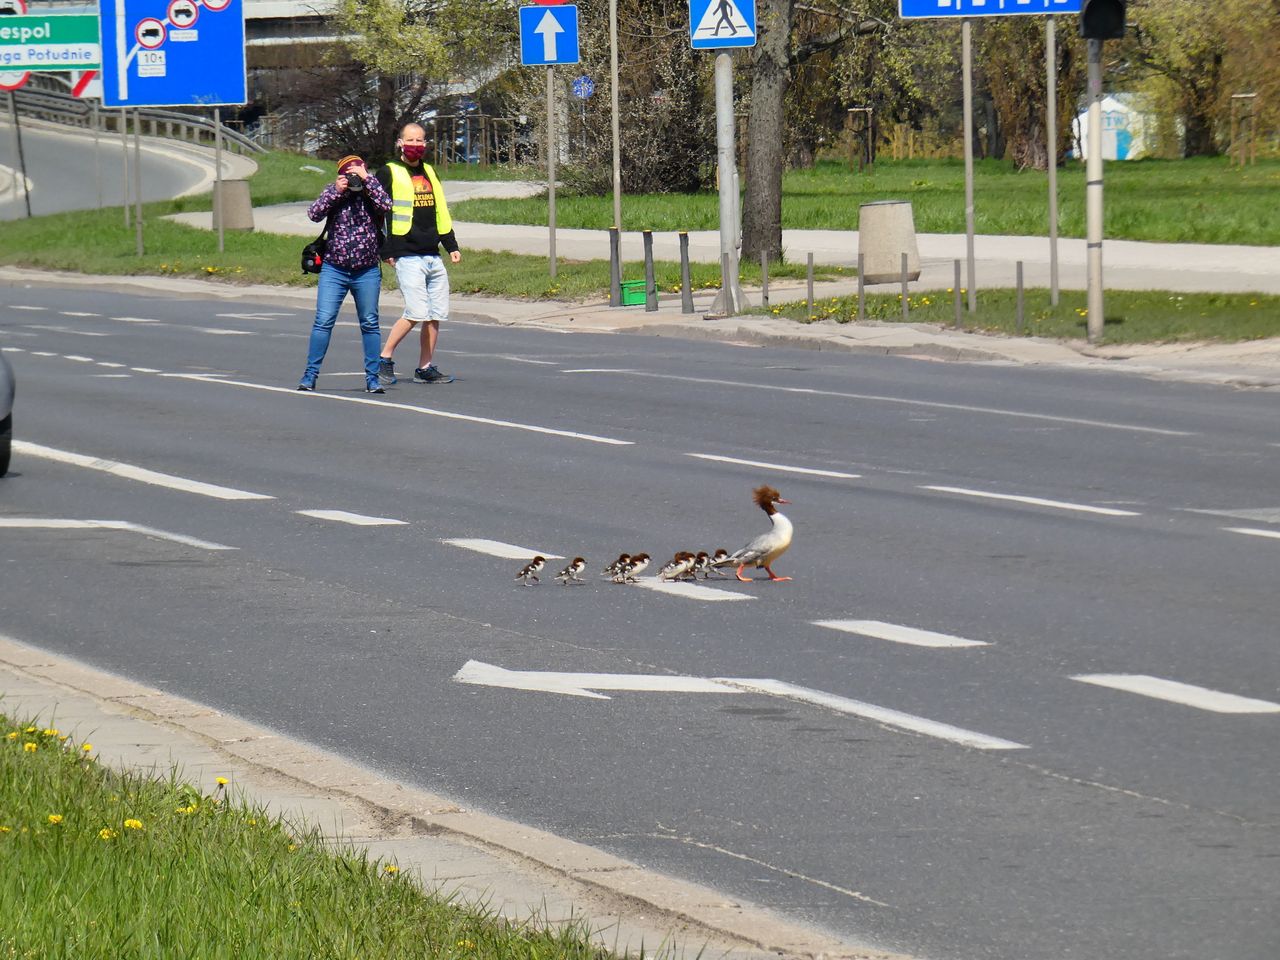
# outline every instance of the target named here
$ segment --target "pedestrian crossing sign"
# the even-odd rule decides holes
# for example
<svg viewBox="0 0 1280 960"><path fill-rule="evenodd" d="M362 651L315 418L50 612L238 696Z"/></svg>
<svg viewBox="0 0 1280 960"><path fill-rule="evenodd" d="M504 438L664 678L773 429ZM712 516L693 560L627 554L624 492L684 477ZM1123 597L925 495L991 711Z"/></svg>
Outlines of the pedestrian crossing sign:
<svg viewBox="0 0 1280 960"><path fill-rule="evenodd" d="M756 41L756 15L755 0L690 0L690 36L692 49L712 49L755 46Z"/></svg>

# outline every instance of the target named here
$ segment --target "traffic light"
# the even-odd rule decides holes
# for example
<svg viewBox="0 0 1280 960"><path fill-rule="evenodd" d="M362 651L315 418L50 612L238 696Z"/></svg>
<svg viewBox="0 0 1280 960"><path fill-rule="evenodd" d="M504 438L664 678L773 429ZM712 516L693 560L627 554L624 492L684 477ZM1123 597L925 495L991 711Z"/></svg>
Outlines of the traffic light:
<svg viewBox="0 0 1280 960"><path fill-rule="evenodd" d="M1087 39L1119 39L1124 37L1126 0L1084 0L1080 15L1080 36Z"/></svg>

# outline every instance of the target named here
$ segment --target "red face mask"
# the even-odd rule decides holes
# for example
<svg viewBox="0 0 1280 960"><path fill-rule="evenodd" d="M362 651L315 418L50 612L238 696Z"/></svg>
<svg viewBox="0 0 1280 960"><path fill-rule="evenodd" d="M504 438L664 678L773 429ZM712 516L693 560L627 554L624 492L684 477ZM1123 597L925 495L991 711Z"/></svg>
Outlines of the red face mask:
<svg viewBox="0 0 1280 960"><path fill-rule="evenodd" d="M419 144L403 144L401 147L402 154L405 160L410 163L417 163L422 160L425 154L425 145Z"/></svg>

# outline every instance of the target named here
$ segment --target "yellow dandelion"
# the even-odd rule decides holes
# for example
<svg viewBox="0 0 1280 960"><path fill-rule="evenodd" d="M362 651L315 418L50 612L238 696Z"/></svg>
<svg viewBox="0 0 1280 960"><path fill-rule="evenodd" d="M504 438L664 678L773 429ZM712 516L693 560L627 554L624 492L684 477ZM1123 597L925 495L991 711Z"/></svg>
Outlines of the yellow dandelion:
<svg viewBox="0 0 1280 960"><path fill-rule="evenodd" d="M224 787L228 784L227 778L219 776L215 781L219 788Z"/></svg>
<svg viewBox="0 0 1280 960"><path fill-rule="evenodd" d="M48 823L52 825L60 825L63 821L63 815L59 814L50 814L47 818Z"/></svg>
<svg viewBox="0 0 1280 960"><path fill-rule="evenodd" d="M86 753L90 752L94 749L92 743L86 743L82 745L81 750Z"/></svg>
<svg viewBox="0 0 1280 960"><path fill-rule="evenodd" d="M17 731L14 731L7 734L6 739L13 740L17 739L19 735Z"/></svg>
<svg viewBox="0 0 1280 960"><path fill-rule="evenodd" d="M136 819L130 818L123 821L123 826L128 829L139 830L143 830L143 825L141 821Z"/></svg>
<svg viewBox="0 0 1280 960"><path fill-rule="evenodd" d="M476 943L469 939L461 939L456 942L456 946L463 949L475 949Z"/></svg>
<svg viewBox="0 0 1280 960"><path fill-rule="evenodd" d="M28 753L34 753L38 748L37 744L30 742L24 743L24 751Z"/></svg>
<svg viewBox="0 0 1280 960"><path fill-rule="evenodd" d="M255 826L258 824L257 823L256 819L250 819L247 821L249 826Z"/></svg>
<svg viewBox="0 0 1280 960"><path fill-rule="evenodd" d="M107 841L114 839L118 835L116 831L110 828L104 828L99 831L98 835L102 840Z"/></svg>
<svg viewBox="0 0 1280 960"><path fill-rule="evenodd" d="M57 736L61 733L58 729L54 728L47 728L42 731L42 735L47 737L50 736Z"/></svg>
<svg viewBox="0 0 1280 960"><path fill-rule="evenodd" d="M10 833L12 830L12 828L8 826L0 826L0 834Z"/></svg>
<svg viewBox="0 0 1280 960"><path fill-rule="evenodd" d="M296 843L292 843L288 845L287 850L292 853L298 849L298 845Z"/></svg>
<svg viewBox="0 0 1280 960"><path fill-rule="evenodd" d="M24 732L28 734L35 733L37 729L35 726L30 726L25 728Z"/></svg>
<svg viewBox="0 0 1280 960"><path fill-rule="evenodd" d="M389 875L396 875L399 871L399 867L393 864L388 864L383 867L385 873Z"/></svg>

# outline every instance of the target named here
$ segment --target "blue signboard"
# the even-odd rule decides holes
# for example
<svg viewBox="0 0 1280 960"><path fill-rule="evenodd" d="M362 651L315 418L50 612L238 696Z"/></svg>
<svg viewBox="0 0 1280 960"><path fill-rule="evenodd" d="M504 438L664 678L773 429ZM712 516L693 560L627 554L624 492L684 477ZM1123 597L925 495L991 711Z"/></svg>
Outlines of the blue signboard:
<svg viewBox="0 0 1280 960"><path fill-rule="evenodd" d="M899 14L901 18L980 17L987 16L1074 14L1081 12L1083 0L899 0Z"/></svg>
<svg viewBox="0 0 1280 960"><path fill-rule="evenodd" d="M592 96L595 88L593 80L587 74L576 78L573 82L571 88L575 97L585 100Z"/></svg>
<svg viewBox="0 0 1280 960"><path fill-rule="evenodd" d="M244 0L101 0L100 23L104 107L191 106L239 105L247 101L245 51Z"/></svg>
<svg viewBox="0 0 1280 960"><path fill-rule="evenodd" d="M576 5L523 7L519 9L521 65L531 66L579 63L579 48L578 9Z"/></svg>
<svg viewBox="0 0 1280 960"><path fill-rule="evenodd" d="M689 0L690 14L690 39L692 49L714 49L755 46L756 41L756 17L755 0Z"/></svg>

